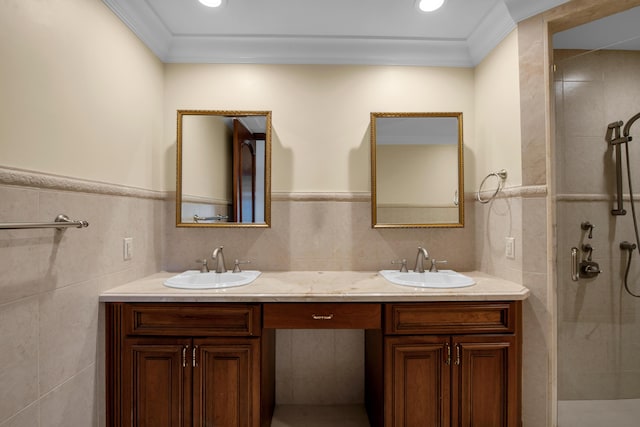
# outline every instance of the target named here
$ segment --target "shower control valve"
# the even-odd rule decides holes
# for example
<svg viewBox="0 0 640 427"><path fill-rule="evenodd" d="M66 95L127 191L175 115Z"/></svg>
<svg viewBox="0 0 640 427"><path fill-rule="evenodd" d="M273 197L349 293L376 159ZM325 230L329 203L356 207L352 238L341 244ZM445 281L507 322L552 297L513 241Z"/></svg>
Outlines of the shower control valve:
<svg viewBox="0 0 640 427"><path fill-rule="evenodd" d="M588 238L591 239L593 238L593 229L596 227L588 221L586 221L581 223L581 229L585 231L589 231Z"/></svg>

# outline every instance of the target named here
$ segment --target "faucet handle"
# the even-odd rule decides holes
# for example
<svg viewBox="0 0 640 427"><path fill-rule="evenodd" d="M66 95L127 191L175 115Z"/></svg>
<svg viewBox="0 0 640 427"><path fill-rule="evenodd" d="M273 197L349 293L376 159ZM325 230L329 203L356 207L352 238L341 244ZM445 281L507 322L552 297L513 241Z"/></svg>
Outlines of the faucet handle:
<svg viewBox="0 0 640 427"><path fill-rule="evenodd" d="M201 264L200 273L205 273L209 272L207 261L207 259L199 259L195 261Z"/></svg>
<svg viewBox="0 0 640 427"><path fill-rule="evenodd" d="M444 260L439 261L435 259L431 259L431 266L429 270L429 272L438 272L437 264L446 264L447 262L448 261Z"/></svg>
<svg viewBox="0 0 640 427"><path fill-rule="evenodd" d="M237 259L235 259L233 273L238 273L242 272L241 267L240 269L240 264L247 264L251 262L252 261L246 260L248 261L240 261Z"/></svg>
<svg viewBox="0 0 640 427"><path fill-rule="evenodd" d="M402 260L395 261L391 261L391 264L401 264L400 270L398 271L403 272L408 272L407 265L407 261L406 259L402 259Z"/></svg>

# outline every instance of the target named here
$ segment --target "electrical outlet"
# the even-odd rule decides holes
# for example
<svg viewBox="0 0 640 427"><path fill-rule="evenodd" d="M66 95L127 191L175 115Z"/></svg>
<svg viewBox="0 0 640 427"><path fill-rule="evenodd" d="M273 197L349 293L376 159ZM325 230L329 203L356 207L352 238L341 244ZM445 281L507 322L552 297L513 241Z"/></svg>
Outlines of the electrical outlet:
<svg viewBox="0 0 640 427"><path fill-rule="evenodd" d="M506 258L511 259L515 259L515 238L513 237L509 237L505 238L505 254Z"/></svg>
<svg viewBox="0 0 640 427"><path fill-rule="evenodd" d="M131 260L133 256L133 238L129 237L123 239L123 258L126 262L126 260Z"/></svg>

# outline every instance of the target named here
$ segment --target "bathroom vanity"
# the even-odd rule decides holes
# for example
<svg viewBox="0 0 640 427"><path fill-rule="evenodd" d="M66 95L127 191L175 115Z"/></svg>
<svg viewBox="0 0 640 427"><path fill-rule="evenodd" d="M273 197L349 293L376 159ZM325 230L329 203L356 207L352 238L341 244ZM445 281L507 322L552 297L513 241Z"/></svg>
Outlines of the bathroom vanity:
<svg viewBox="0 0 640 427"><path fill-rule="evenodd" d="M478 273L468 273L478 284L467 288L433 290L392 285L374 272L282 272L262 274L254 283L242 287L203 291L188 291L163 287L162 282L172 274L162 273L104 292L99 299L106 304L107 426L234 426L269 427L275 403L275 329L365 329L365 399L370 422L373 427L430 426L521 426L521 305L529 291L520 285Z"/></svg>

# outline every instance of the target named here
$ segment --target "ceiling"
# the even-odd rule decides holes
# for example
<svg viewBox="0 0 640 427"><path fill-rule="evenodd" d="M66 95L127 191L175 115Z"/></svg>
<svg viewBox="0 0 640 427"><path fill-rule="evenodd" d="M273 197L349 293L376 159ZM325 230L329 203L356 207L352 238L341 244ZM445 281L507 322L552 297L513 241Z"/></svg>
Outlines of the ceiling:
<svg viewBox="0 0 640 427"><path fill-rule="evenodd" d="M240 63L412 65L469 67L477 65L522 20L563 3L569 0L447 0L441 9L432 13L418 12L413 0L227 0L222 8L213 9L202 6L197 0L102 0L164 63Z"/></svg>
<svg viewBox="0 0 640 427"><path fill-rule="evenodd" d="M620 13L608 16L559 33L555 34L553 38L553 44L554 48L565 49L579 49L594 50L605 49L628 50L640 50L640 27L637 22L640 22L640 7L636 7Z"/></svg>

